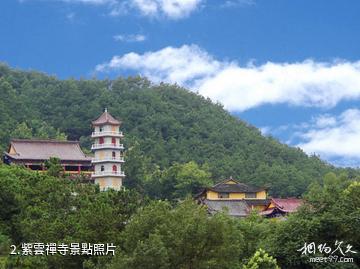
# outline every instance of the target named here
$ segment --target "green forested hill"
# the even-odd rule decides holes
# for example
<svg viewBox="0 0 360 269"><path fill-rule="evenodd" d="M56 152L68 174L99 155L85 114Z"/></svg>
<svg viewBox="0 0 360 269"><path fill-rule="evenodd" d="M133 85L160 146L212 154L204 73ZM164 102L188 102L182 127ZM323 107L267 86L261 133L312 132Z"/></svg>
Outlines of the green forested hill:
<svg viewBox="0 0 360 269"><path fill-rule="evenodd" d="M66 138L72 140L80 140L85 150L90 148L91 121L101 114L106 106L112 115L123 120L122 129L126 135L125 147L134 149L135 156L131 157L132 162L127 164L127 181L140 176L138 170L143 168L143 175L153 169L165 169L175 163L194 161L211 172L213 180L217 181L232 176L242 181L270 187L271 194L276 195L296 196L302 194L311 182L318 181L326 172L338 170L324 163L315 156L309 157L299 149L289 147L280 143L273 138L263 137L259 130L231 115L219 105L175 85L162 84L154 85L144 78L134 77L111 80L78 80L72 79L62 80L36 72L27 72L15 70L0 64L0 146L4 151L11 137ZM358 171L347 169L350 177L356 175ZM159 168L153 168L155 163Z"/></svg>

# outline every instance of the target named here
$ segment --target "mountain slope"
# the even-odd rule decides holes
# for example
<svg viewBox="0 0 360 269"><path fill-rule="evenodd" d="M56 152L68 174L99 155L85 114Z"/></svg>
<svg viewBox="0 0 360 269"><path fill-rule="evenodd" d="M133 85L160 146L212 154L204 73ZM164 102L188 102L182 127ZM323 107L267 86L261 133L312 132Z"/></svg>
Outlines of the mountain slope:
<svg viewBox="0 0 360 269"><path fill-rule="evenodd" d="M219 105L177 86L164 84L156 86L144 78L119 78L115 80L61 80L36 72L26 72L11 69L5 65L0 65L0 122L2 127L0 131L0 144L3 150L13 136L24 137L35 136L55 138L67 135L68 139L79 139L83 147L89 149L91 129L90 122L100 114L106 106L114 116L123 120L123 130L126 136L126 146L130 147L138 141L143 154L163 169L175 162L187 162L192 160L200 164L206 164L212 174L215 181L231 176L242 181L270 187L271 194L294 196L301 195L312 181L319 181L324 173L331 171L342 171L326 164L314 156L309 157L299 149L288 147L271 138L263 137L259 130L232 116ZM359 173L355 170L347 169L351 177ZM131 180L130 173L127 180Z"/></svg>

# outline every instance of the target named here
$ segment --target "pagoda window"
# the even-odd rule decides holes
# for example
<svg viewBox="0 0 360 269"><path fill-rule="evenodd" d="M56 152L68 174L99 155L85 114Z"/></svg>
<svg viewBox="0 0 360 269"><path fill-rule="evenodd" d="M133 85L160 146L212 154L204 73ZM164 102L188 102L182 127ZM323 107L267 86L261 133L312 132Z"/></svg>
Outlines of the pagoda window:
<svg viewBox="0 0 360 269"><path fill-rule="evenodd" d="M99 139L99 144L104 144L104 139L105 138L101 137Z"/></svg>
<svg viewBox="0 0 360 269"><path fill-rule="evenodd" d="M112 140L112 144L115 145L116 145L116 138L113 137Z"/></svg>
<svg viewBox="0 0 360 269"><path fill-rule="evenodd" d="M112 159L115 159L116 158L116 154L114 150L112 153Z"/></svg>
<svg viewBox="0 0 360 269"><path fill-rule="evenodd" d="M218 194L218 198L222 199L225 198L229 198L229 193L223 192L219 193Z"/></svg>
<svg viewBox="0 0 360 269"><path fill-rule="evenodd" d="M112 166L112 171L116 173L117 171L117 166L115 165Z"/></svg>
<svg viewBox="0 0 360 269"><path fill-rule="evenodd" d="M102 132L103 131L103 127L100 127L99 130L99 132Z"/></svg>
<svg viewBox="0 0 360 269"><path fill-rule="evenodd" d="M101 165L101 171L105 171L105 169L104 165Z"/></svg>
<svg viewBox="0 0 360 269"><path fill-rule="evenodd" d="M257 194L255 193L245 193L245 198L257 198Z"/></svg>

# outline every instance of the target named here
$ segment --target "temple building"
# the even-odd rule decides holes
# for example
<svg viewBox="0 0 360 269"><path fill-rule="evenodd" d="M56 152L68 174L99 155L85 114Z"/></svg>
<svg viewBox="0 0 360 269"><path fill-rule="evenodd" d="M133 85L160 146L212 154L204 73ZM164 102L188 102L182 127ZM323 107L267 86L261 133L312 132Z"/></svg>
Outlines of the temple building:
<svg viewBox="0 0 360 269"><path fill-rule="evenodd" d="M40 140L20 139L12 139L9 146L8 151L4 153L3 159L5 164L16 164L25 166L32 170L45 170L45 161L46 161L53 157L59 158L65 173L74 174L78 174L82 173L86 174L90 174L92 170L91 158L84 154L80 147L79 142L75 141Z"/></svg>
<svg viewBox="0 0 360 269"><path fill-rule="evenodd" d="M219 183L209 188L205 188L201 193L196 196L197 199L200 203L205 205L210 213L214 213L225 209L228 210L228 214L233 216L242 217L248 215L251 210L255 210L262 211L266 209L270 203L270 199L267 198L267 193L266 188L257 187L242 183L230 178Z"/></svg>
<svg viewBox="0 0 360 269"><path fill-rule="evenodd" d="M105 111L99 118L92 122L94 130L92 137L95 143L91 146L94 153L94 157L91 162L94 166L94 173L91 175L94 180L100 187L103 190L110 188L118 190L122 187L122 182L125 175L124 171L122 169L122 165L124 161L123 153L124 147L120 140L123 138L123 133L119 130L121 122L110 115L106 108Z"/></svg>
<svg viewBox="0 0 360 269"><path fill-rule="evenodd" d="M296 212L298 208L302 205L303 201L302 199L294 198L272 198L270 203L267 209L259 213L262 215L268 218L281 217L286 217L286 215Z"/></svg>
<svg viewBox="0 0 360 269"><path fill-rule="evenodd" d="M106 108L104 112L98 119L91 122L94 130L91 136L94 142L91 148L94 153L94 157L86 156L81 149L78 141L39 140L37 139L12 139L7 152L4 152L3 159L6 164L13 164L22 165L32 170L42 171L46 170L45 162L51 158L54 157L59 159L65 173L72 174L84 174L89 176L94 182L100 186L101 190L105 190L111 188L118 190L122 187L122 182L125 174L121 167L124 162L123 152L124 147L120 140L124 137L123 134L119 129L122 122L110 115Z"/></svg>
<svg viewBox="0 0 360 269"><path fill-rule="evenodd" d="M289 214L295 212L302 203L302 199L290 198L270 198L268 197L266 188L257 187L242 183L230 178L219 183L211 187L205 189L195 197L199 203L205 206L210 214L214 214L218 212L225 212L229 215L235 217L246 217L254 210L264 217L271 218L285 217Z"/></svg>

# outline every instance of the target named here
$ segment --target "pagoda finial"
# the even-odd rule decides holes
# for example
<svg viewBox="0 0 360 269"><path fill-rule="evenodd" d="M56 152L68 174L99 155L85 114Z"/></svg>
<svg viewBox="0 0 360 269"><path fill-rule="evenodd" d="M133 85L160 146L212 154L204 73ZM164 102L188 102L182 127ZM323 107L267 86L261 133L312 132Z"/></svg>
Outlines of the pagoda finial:
<svg viewBox="0 0 360 269"><path fill-rule="evenodd" d="M107 107L105 107L104 112L107 112Z"/></svg>

